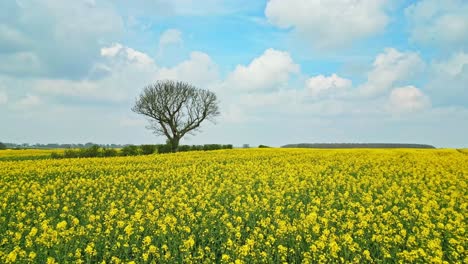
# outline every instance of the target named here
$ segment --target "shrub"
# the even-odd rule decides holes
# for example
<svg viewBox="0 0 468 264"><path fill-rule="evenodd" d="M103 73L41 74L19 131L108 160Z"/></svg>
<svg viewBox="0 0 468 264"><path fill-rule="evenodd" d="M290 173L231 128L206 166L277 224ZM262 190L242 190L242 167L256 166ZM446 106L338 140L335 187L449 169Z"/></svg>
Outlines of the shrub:
<svg viewBox="0 0 468 264"><path fill-rule="evenodd" d="M142 145L140 146L141 152L144 155L150 155L156 152L157 148L156 149L156 145Z"/></svg>
<svg viewBox="0 0 468 264"><path fill-rule="evenodd" d="M133 145L129 145L122 148L121 153L122 156L136 156L140 154L140 150L138 146Z"/></svg>
<svg viewBox="0 0 468 264"><path fill-rule="evenodd" d="M7 147L4 143L0 142L0 150L3 150L7 148Z"/></svg>
<svg viewBox="0 0 468 264"><path fill-rule="evenodd" d="M65 156L56 152L52 152L50 156L52 159L60 159L64 157Z"/></svg>
<svg viewBox="0 0 468 264"><path fill-rule="evenodd" d="M259 145L258 148L271 148L269 146L263 145Z"/></svg>
<svg viewBox="0 0 468 264"><path fill-rule="evenodd" d="M158 145L157 151L159 152L157 153L170 153L172 152L172 148L171 145L167 144L163 144L165 145Z"/></svg>
<svg viewBox="0 0 468 264"><path fill-rule="evenodd" d="M199 145L192 145L190 150L193 151L199 151L203 150L203 146Z"/></svg>
<svg viewBox="0 0 468 264"><path fill-rule="evenodd" d="M100 151L100 147L98 145L94 145L88 148L80 149L79 157L98 157L102 156Z"/></svg>
<svg viewBox="0 0 468 264"><path fill-rule="evenodd" d="M63 157L66 158L75 158L79 157L79 152L75 150L72 149L68 149L64 151Z"/></svg>
<svg viewBox="0 0 468 264"><path fill-rule="evenodd" d="M178 149L179 152L184 152L189 151L191 150L191 146L187 145L180 145Z"/></svg>
<svg viewBox="0 0 468 264"><path fill-rule="evenodd" d="M116 149L108 148L103 148L102 151L102 156L105 157L113 157L118 156L118 151Z"/></svg>

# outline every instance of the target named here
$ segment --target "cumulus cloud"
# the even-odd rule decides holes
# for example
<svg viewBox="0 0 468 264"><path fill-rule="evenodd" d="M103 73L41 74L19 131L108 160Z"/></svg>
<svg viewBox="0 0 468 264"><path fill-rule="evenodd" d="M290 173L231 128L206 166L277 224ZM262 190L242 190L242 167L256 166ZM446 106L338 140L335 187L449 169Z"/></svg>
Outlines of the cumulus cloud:
<svg viewBox="0 0 468 264"><path fill-rule="evenodd" d="M299 73L300 69L299 65L294 62L289 53L272 49L267 49L262 55L256 58L247 66L242 65L238 65L232 73L230 73L225 84L229 89L249 91L262 90L268 90L276 88L286 84L289 80L291 75Z"/></svg>
<svg viewBox="0 0 468 264"><path fill-rule="evenodd" d="M89 73L91 78L86 78L81 80L59 79L54 79L44 78L35 80L32 85L33 89L41 94L63 98L71 98L75 100L94 100L112 102L121 102L126 101L133 97L137 90L154 80L158 67L152 58L148 55L144 53L125 46L119 43L115 43L110 46L101 48L100 52L102 60L98 60L92 68L92 72ZM93 78L98 71L104 72L100 78Z"/></svg>
<svg viewBox="0 0 468 264"><path fill-rule="evenodd" d="M0 28L0 52L9 59L0 61L0 68L8 68L12 61L23 67L16 67L15 71L5 71L5 73L25 76L35 76L61 78L79 78L85 75L99 54L99 49L101 45L119 36L123 31L123 24L120 16L113 7L111 2L106 0L97 2L92 5L84 1L38 0L26 0L22 1L2 1L0 5L0 17L2 22ZM25 64L25 60L34 62Z"/></svg>
<svg viewBox="0 0 468 264"><path fill-rule="evenodd" d="M46 95L64 98L69 98L77 100L87 100L119 103L133 100L134 96L145 86L157 80L163 80L167 79L185 81L204 88L215 82L219 81L218 67L207 54L200 52L192 52L189 59L181 62L173 67L160 67L156 63L148 54L125 46L119 43L115 43L110 46L101 48L101 56L103 60L98 62L93 68L96 71L102 71L106 73L99 79L90 78L79 80L55 79L39 79L34 81L32 85L33 89L37 92Z"/></svg>
<svg viewBox="0 0 468 264"><path fill-rule="evenodd" d="M435 104L447 106L448 105L456 105L468 107L468 53L460 52L454 54L445 60L437 61L433 62L430 69L429 74L430 77L427 85L428 91L432 97Z"/></svg>
<svg viewBox="0 0 468 264"><path fill-rule="evenodd" d="M372 70L368 74L368 78L367 82L359 87L360 94L364 96L374 96L387 91L395 85L399 85L401 83L409 80L421 72L425 66L424 62L416 52L401 52L393 48L386 48L384 52L378 55L374 61Z"/></svg>
<svg viewBox="0 0 468 264"><path fill-rule="evenodd" d="M252 120L252 115L247 113L246 112L244 108L243 110L243 106L237 103L233 103L221 110L221 118L224 122L237 124L242 123L244 123Z"/></svg>
<svg viewBox="0 0 468 264"><path fill-rule="evenodd" d="M164 49L166 46L173 45L181 45L183 42L182 36L182 32L180 30L174 29L168 29L161 34L159 41L159 47L160 49Z"/></svg>
<svg viewBox="0 0 468 264"><path fill-rule="evenodd" d="M323 75L319 75L306 80L305 88L308 96L315 98L334 97L338 97L345 94L352 86L352 81L348 79L342 78L335 74L328 77Z"/></svg>
<svg viewBox="0 0 468 264"><path fill-rule="evenodd" d="M121 43L116 43L108 47L101 48L101 53L100 51L102 57L111 58L116 58L118 57L125 62L130 63L135 65L146 66L154 65L155 63L153 59L148 55L142 52L133 49L128 47L124 47Z"/></svg>
<svg viewBox="0 0 468 264"><path fill-rule="evenodd" d="M404 86L406 87L401 87L393 89L390 94L389 99L389 103L388 108L391 112L400 114L403 113L408 113L420 111L430 107L431 105L430 99L420 90L413 86Z"/></svg>
<svg viewBox="0 0 468 264"><path fill-rule="evenodd" d="M35 107L40 105L43 103L42 98L36 95L28 94L22 98L16 103L16 107L20 109L27 109Z"/></svg>
<svg viewBox="0 0 468 264"><path fill-rule="evenodd" d="M458 48L466 49L468 46L468 21L468 1L462 0L447 0L442 3L438 0L420 0L405 9L405 15L410 23L410 29L411 39L418 43L433 46L437 46L445 49Z"/></svg>
<svg viewBox="0 0 468 264"><path fill-rule="evenodd" d="M217 65L211 58L208 54L201 52L192 52L189 59L182 62L175 66L170 68L164 67L159 70L156 74L157 79L167 79L178 80L188 82L202 87L206 85L211 84L219 80L219 74Z"/></svg>
<svg viewBox="0 0 468 264"><path fill-rule="evenodd" d="M385 12L385 6L387 1L381 0L329 0L325 1L317 0L290 0L286 1L280 0L271 0L267 3L265 14L270 23L281 28L292 28L295 33L299 36L306 39L312 45L318 48L330 48L348 46L352 41L370 36L383 30L387 24L389 19Z"/></svg>
<svg viewBox="0 0 468 264"><path fill-rule="evenodd" d="M468 53L460 52L456 53L455 53L449 58L445 61L439 62L435 62L433 66L435 70L440 72L441 73L449 75L453 77L455 77L463 72L464 68L464 67L468 66Z"/></svg>

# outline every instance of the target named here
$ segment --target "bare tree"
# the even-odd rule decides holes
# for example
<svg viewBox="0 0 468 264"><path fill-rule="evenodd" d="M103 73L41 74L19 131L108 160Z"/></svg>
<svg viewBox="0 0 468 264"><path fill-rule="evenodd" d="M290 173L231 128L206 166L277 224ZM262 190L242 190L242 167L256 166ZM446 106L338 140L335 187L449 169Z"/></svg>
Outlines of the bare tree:
<svg viewBox="0 0 468 264"><path fill-rule="evenodd" d="M137 99L132 109L136 113L141 114L147 117L150 123L148 128L153 130L155 134L159 135L166 136L171 146L173 152L177 152L180 139L187 134L193 134L197 131L204 120L209 120L213 122L215 117L219 115L219 110L217 98L213 92L206 90L197 88L187 83L170 81L159 81L154 84L146 86L143 91Z"/></svg>

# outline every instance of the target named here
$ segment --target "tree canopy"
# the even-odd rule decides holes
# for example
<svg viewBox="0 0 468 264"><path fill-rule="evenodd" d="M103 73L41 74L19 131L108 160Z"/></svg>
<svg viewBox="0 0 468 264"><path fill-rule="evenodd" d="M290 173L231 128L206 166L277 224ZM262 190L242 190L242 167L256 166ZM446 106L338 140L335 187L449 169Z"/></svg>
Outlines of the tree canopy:
<svg viewBox="0 0 468 264"><path fill-rule="evenodd" d="M153 84L146 86L137 99L132 109L136 113L143 115L148 118L150 125L147 127L152 130L157 135L165 136L172 148L173 153L177 151L180 139L186 135L195 133L200 127L203 121L208 120L214 122L214 118L220 114L216 95L212 92L204 89L200 89L185 82L173 81L159 81Z"/></svg>

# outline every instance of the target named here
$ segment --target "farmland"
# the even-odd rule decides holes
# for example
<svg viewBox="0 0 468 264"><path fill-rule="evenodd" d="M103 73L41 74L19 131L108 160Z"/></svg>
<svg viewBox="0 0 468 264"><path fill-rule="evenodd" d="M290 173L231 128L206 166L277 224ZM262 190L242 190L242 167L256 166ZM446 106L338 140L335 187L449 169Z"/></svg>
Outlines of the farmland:
<svg viewBox="0 0 468 264"><path fill-rule="evenodd" d="M468 155L456 150L372 150L236 149L205 152L192 152L130 157L8 161L0 161L0 262L79 263L182 263L283 263L325 263L329 262L380 263L402 262L467 263Z"/></svg>
<svg viewBox="0 0 468 264"><path fill-rule="evenodd" d="M63 153L64 149L22 149L9 149L7 150L0 150L0 161L8 161L27 160L44 159L49 158L52 153Z"/></svg>

